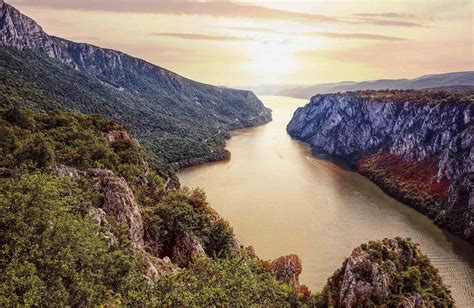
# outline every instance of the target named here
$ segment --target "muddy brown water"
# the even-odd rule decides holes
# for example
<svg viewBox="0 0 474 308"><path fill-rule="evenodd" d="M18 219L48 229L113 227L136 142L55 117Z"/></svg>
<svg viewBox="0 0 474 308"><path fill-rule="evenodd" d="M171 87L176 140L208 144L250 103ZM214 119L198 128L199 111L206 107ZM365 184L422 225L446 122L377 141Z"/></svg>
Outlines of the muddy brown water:
<svg viewBox="0 0 474 308"><path fill-rule="evenodd" d="M261 258L270 259L292 253L299 255L303 263L303 272L299 280L317 292L323 287L327 279L342 263L355 247L370 240L399 236L412 238L430 258L451 290L458 307L474 307L474 246L435 226L428 218L388 196L369 180L356 173L339 167L331 162L313 157L308 146L289 137L286 132L286 126L296 108L304 105L308 101L281 97L265 96L261 98L265 105L273 110L273 121L263 126L233 132L227 146L233 157L228 161L203 165L184 170L179 175L182 184L191 187L202 187L206 192L212 207L231 223L239 240L246 245L252 245Z"/></svg>

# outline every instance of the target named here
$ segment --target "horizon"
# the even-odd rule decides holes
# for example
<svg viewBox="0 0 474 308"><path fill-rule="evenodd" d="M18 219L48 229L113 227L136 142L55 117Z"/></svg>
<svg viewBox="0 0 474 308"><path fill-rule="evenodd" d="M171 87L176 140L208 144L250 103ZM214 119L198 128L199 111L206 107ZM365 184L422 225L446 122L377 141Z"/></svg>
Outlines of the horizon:
<svg viewBox="0 0 474 308"><path fill-rule="evenodd" d="M385 79L411 79L426 75L474 70L472 1L407 2L390 2L374 5L367 1L354 5L347 1L327 2L299 2L295 3L260 1L203 1L100 1L92 0L73 3L63 0L40 0L33 3L22 0L6 1L38 22L48 34L64 38L122 51L197 81L229 87L283 86L287 85L300 86L347 81L361 81Z"/></svg>

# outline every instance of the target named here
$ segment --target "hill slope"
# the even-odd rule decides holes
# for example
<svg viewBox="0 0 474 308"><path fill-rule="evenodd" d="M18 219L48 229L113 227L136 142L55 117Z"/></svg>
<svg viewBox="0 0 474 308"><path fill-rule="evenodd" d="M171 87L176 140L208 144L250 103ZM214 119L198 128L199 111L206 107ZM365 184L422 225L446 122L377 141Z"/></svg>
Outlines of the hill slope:
<svg viewBox="0 0 474 308"><path fill-rule="evenodd" d="M0 106L8 106L14 104L18 107L28 107L43 111L58 108L89 113L98 113L118 120L134 131L147 150L157 155L156 159L166 164L173 163L180 167L229 157L229 153L225 150L223 141L228 130L261 124L271 120L271 111L264 106L252 92L212 86L189 80L170 71L117 51L86 44L76 43L46 34L38 24L8 4L0 4L0 44L13 49L2 49L2 79L6 81L1 86L4 94Z"/></svg>
<svg viewBox="0 0 474 308"><path fill-rule="evenodd" d="M311 86L286 89L278 92L277 95L293 97L297 98L308 99L317 94L324 94L350 91L369 90L403 89L423 89L439 87L458 86L474 86L474 72L470 71L465 72L457 72L441 74L435 74L422 76L414 79L377 80L358 82L347 81L336 83L328 83Z"/></svg>

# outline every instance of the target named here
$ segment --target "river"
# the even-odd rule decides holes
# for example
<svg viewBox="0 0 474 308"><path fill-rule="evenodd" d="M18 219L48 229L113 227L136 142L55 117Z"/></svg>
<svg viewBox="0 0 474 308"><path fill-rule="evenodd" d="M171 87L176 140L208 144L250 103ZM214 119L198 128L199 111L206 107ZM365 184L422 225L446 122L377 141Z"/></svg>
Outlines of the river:
<svg viewBox="0 0 474 308"><path fill-rule="evenodd" d="M331 162L313 157L308 146L289 137L286 132L286 126L296 108L304 105L308 101L282 97L262 96L265 105L273 110L273 121L263 126L233 132L226 146L232 154L231 160L198 166L184 170L179 175L182 184L191 187L202 187L206 192L212 207L230 222L238 239L246 245L252 245L259 256L265 259L273 259L279 256L294 253L302 257L303 271L299 281L315 291L321 290L327 279L342 263L355 247L367 241L399 236L412 238L430 258L451 290L458 307L474 307L474 246L435 226L428 218L383 193L376 185L354 172L343 169Z"/></svg>

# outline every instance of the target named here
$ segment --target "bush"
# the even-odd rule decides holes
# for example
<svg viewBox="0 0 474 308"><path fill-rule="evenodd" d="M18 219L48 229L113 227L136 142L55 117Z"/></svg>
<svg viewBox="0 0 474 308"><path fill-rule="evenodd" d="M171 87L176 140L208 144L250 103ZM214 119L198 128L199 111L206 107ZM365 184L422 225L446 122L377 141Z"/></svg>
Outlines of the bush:
<svg viewBox="0 0 474 308"><path fill-rule="evenodd" d="M58 179L50 175L36 173L32 175L22 175L16 178L0 181L0 247L0 306L23 305L47 306L53 304L59 306L89 306L109 303L121 286L125 284L134 267L133 257L120 250L111 250L100 236L99 226L94 222L81 217L82 209L90 205L87 192L83 190L75 183Z"/></svg>

